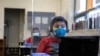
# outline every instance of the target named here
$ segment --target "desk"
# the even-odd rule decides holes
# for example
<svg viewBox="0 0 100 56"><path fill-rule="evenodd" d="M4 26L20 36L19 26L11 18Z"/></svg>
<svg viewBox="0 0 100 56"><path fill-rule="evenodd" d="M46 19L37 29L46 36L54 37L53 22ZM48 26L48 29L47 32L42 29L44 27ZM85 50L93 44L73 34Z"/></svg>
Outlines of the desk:
<svg viewBox="0 0 100 56"><path fill-rule="evenodd" d="M37 46L33 46L32 48L31 47L20 46L19 51L20 49L20 56L29 55L30 55L31 51L31 48L33 51L33 52L37 52L36 51Z"/></svg>
<svg viewBox="0 0 100 56"><path fill-rule="evenodd" d="M5 51L4 56L19 56L19 47L5 47L5 49L4 53Z"/></svg>

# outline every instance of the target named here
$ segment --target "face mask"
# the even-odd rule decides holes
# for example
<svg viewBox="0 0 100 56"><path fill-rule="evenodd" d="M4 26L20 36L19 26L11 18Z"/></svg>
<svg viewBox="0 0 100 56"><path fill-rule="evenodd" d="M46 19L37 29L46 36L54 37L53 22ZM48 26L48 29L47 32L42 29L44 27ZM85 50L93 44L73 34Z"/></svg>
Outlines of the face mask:
<svg viewBox="0 0 100 56"><path fill-rule="evenodd" d="M60 27L58 28L54 28L53 30L53 34L57 37L64 37L66 33L66 28L62 28Z"/></svg>
<svg viewBox="0 0 100 56"><path fill-rule="evenodd" d="M38 33L33 33L32 36L40 36L40 34Z"/></svg>

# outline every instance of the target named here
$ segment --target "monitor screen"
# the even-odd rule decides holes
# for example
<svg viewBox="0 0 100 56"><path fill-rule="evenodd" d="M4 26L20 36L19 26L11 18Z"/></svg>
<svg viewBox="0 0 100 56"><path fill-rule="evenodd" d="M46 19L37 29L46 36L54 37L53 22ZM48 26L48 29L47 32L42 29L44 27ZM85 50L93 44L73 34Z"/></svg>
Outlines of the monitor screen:
<svg viewBox="0 0 100 56"><path fill-rule="evenodd" d="M99 36L69 36L71 37L62 38L61 41L59 48L59 56L98 56L99 42Z"/></svg>

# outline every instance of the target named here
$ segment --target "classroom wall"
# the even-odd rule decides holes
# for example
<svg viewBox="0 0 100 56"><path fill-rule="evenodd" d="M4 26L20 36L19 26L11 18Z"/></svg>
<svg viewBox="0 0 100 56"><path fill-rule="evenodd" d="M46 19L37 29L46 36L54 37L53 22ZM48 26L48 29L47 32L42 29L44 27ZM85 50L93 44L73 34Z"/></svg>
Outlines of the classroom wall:
<svg viewBox="0 0 100 56"><path fill-rule="evenodd" d="M3 35L4 31L4 8L14 8L25 9L25 17L24 32L23 39L25 39L29 37L30 35L31 37L31 33L29 29L28 31L27 22L27 13L28 11L32 11L32 6L33 8L33 11L44 12L55 12L56 16L62 15L63 16L66 18L67 21L68 19L69 29L71 29L71 26L73 22L73 0L34 0L33 3L33 7L32 5L32 0L0 0L0 39L4 39L3 38L4 33Z"/></svg>
<svg viewBox="0 0 100 56"><path fill-rule="evenodd" d="M34 0L34 11L43 12L56 12L54 13L58 16L61 15L61 0Z"/></svg>
<svg viewBox="0 0 100 56"><path fill-rule="evenodd" d="M74 0L34 0L34 11L48 12L55 12L56 14L56 16L62 15L63 16L67 19L65 20L68 20L69 25L69 29L71 29L71 26L73 22L73 13L74 7L73 9L74 5Z"/></svg>
<svg viewBox="0 0 100 56"><path fill-rule="evenodd" d="M28 11L32 11L32 0L0 0L0 39L4 39L3 38L4 33L3 35L4 31L4 8L12 8L25 9L25 20L24 29L24 33L23 37L26 38L30 36L30 32L27 28L27 13Z"/></svg>

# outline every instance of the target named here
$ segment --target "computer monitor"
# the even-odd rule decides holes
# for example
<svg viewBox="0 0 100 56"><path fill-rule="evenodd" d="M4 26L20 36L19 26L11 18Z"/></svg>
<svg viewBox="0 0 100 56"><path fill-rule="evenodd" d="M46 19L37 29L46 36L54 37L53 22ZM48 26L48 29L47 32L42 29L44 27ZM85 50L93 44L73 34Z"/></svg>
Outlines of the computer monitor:
<svg viewBox="0 0 100 56"><path fill-rule="evenodd" d="M69 36L71 37L61 38L61 42L59 48L59 56L98 56L99 42L99 36Z"/></svg>

